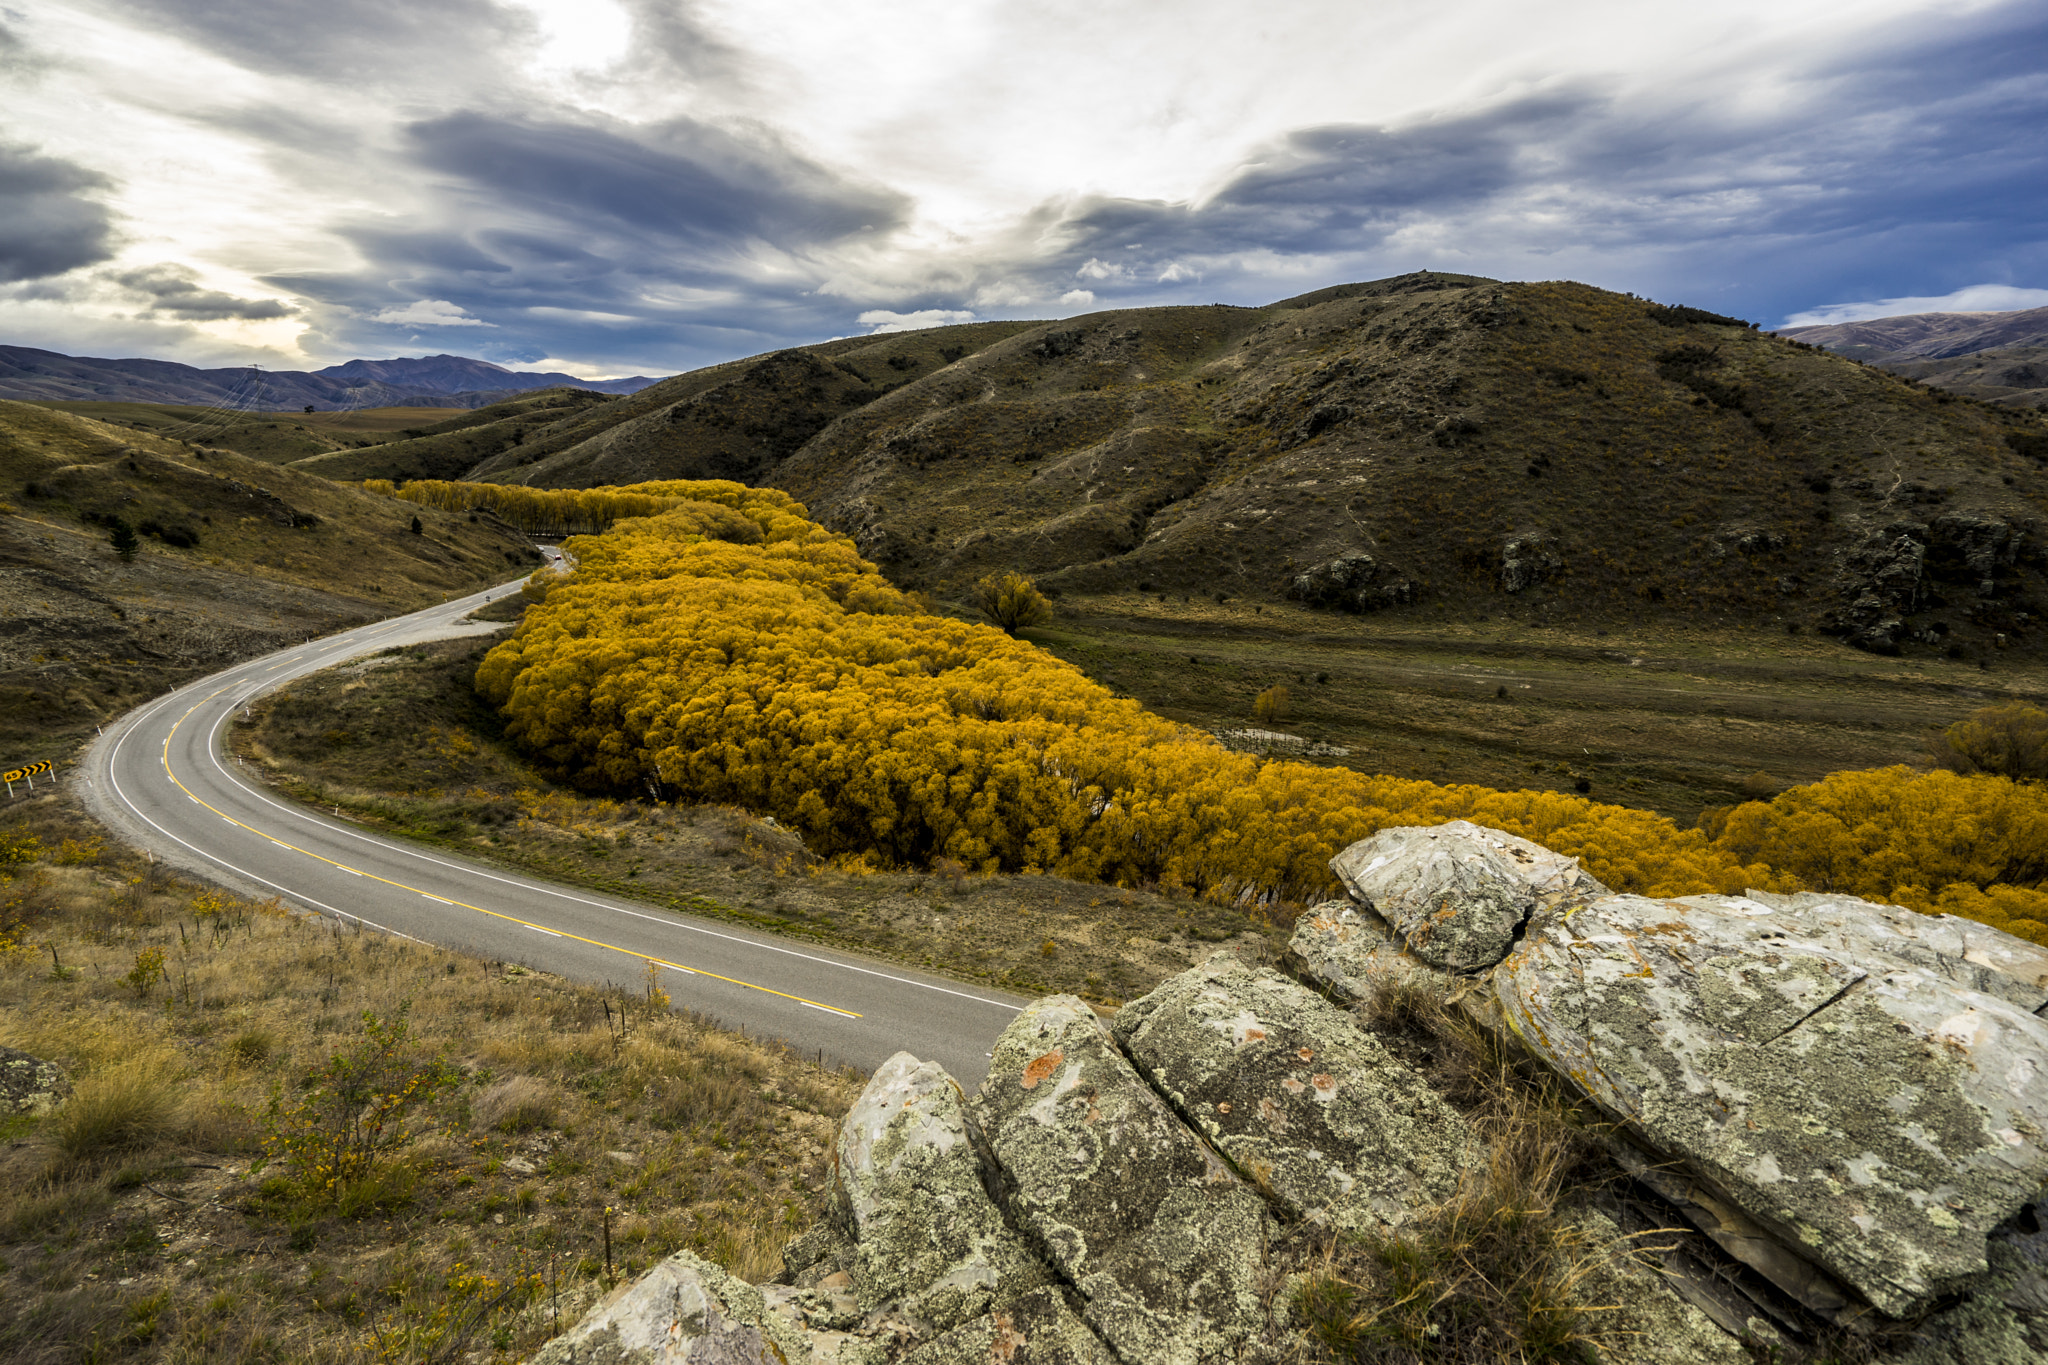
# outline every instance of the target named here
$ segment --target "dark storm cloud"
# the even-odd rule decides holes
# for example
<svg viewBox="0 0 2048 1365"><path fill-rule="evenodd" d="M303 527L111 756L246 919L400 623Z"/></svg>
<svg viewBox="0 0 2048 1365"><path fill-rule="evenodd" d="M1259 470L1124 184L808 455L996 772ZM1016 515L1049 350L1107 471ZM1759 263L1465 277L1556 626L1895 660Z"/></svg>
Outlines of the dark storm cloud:
<svg viewBox="0 0 2048 1365"><path fill-rule="evenodd" d="M896 227L907 207L900 196L847 184L822 167L767 142L749 142L705 124L685 119L630 129L537 120L514 120L467 112L413 125L409 132L418 162L496 205L621 237L734 246L753 238L786 247L814 246L859 232Z"/></svg>
<svg viewBox="0 0 2048 1365"><path fill-rule="evenodd" d="M23 146L0 144L0 283L36 280L106 260L113 254L115 232L111 212L92 195L112 188L112 182L101 174Z"/></svg>
<svg viewBox="0 0 2048 1365"><path fill-rule="evenodd" d="M267 277L265 283L357 314L321 318L317 325L343 345L386 345L419 334L411 325L377 322L373 314L424 299L446 300L507 334L501 337L465 336L465 346L530 347L537 336L554 355L681 353L680 364L842 329L844 307L793 297L790 269L763 270L763 253L781 261L899 226L908 212L904 196L848 181L775 143L682 119L638 127L535 117L512 118L468 111L412 124L402 143L426 199L403 225L362 224L337 228L363 258L364 267L342 273Z"/></svg>
<svg viewBox="0 0 2048 1365"><path fill-rule="evenodd" d="M249 300L201 287L196 272L182 265L167 263L111 275L112 279L123 287L150 298L149 310L153 314L185 321L205 321L226 319L263 320L289 316L296 310L278 299Z"/></svg>
<svg viewBox="0 0 2048 1365"><path fill-rule="evenodd" d="M1734 302L1774 318L1817 297L1872 297L1899 292L1901 280L1928 294L1983 281L2039 282L2048 269L2048 12L2018 4L1963 22L1898 27L1858 51L1797 74L1795 113L1748 114L1732 90L1616 94L1591 84L1398 127L1334 126L1294 131L1198 205L1099 198L1070 207L1057 234L1066 244L1055 269L1038 275L1046 289L1095 257L1156 298L1155 273L1174 259L1206 262L1201 285L1172 286L1178 296L1263 298L1274 258L1304 257L1387 271L1430 265L1527 278L1561 255L1583 272L1611 253L1635 283ZM1105 305L1125 299L1113 284Z"/></svg>

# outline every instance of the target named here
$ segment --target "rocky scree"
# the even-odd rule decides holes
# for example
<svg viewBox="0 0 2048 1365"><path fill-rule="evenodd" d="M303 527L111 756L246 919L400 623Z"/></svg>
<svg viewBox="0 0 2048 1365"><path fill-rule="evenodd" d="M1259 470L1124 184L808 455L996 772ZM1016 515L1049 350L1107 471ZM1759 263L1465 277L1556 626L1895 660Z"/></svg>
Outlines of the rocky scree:
<svg viewBox="0 0 2048 1365"><path fill-rule="evenodd" d="M1565 857L1498 831L1457 823L1380 832L1332 861L1354 896L1304 915L1286 958L1291 977L1220 954L1125 1007L1108 1026L1078 998L1050 996L1023 1010L997 1041L986 1080L970 1099L940 1067L900 1053L879 1069L841 1128L834 1213L788 1246L781 1282L754 1288L682 1253L607 1301L540 1358L547 1361L1086 1362L1095 1365L1299 1359L1290 1272L1310 1269L1317 1236L1400 1234L1452 1199L1487 1159L1468 1122L1347 1007L1420 984L1570 1085L1613 1169L1571 1217L1610 1253L1586 1282L1624 1327L1603 1340L1603 1360L1734 1363L1847 1332L1874 1358L1914 1365L2018 1365L2048 1353L2048 1085L2048 952L1975 923L1828 895L1647 898L1612 894Z"/></svg>

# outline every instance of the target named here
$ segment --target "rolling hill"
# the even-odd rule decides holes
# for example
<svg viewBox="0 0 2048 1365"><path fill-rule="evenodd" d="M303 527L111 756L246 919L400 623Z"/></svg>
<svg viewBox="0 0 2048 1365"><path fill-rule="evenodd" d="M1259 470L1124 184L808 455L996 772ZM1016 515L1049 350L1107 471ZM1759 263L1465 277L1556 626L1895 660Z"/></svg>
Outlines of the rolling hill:
<svg viewBox="0 0 2048 1365"><path fill-rule="evenodd" d="M1780 335L1816 345L1953 393L1996 405L2048 411L2048 308L2000 313L1935 313L1898 316L1853 323L1782 329Z"/></svg>
<svg viewBox="0 0 2048 1365"><path fill-rule="evenodd" d="M955 596L982 573L1016 567L1079 599L1207 598L1426 619L1486 617L1627 629L1652 621L1826 632L1877 652L2033 650L2047 597L2037 527L2048 496L2048 423L1967 401L1736 320L1569 283L1520 284L1424 273L1323 290L1262 308L1186 307L1107 312L1055 323L938 329L778 353L669 379L472 468L469 478L568 488L662 477L726 477L788 489L907 586Z"/></svg>
<svg viewBox="0 0 2048 1365"><path fill-rule="evenodd" d="M36 405L0 400L0 752L10 763L60 756L70 740L148 696L236 660L339 627L391 615L510 577L539 560L529 541L494 518L437 513L216 448L187 445ZM135 529L141 545L131 561L121 560L109 542L117 519Z"/></svg>
<svg viewBox="0 0 2048 1365"><path fill-rule="evenodd" d="M405 406L474 408L501 401L512 393L567 386L613 394L630 394L657 381L647 377L587 381L556 372L517 372L489 362L451 355L371 361L360 359L310 372L269 371L247 366L209 370L161 360L73 357L32 348L0 346L0 399L60 400L226 406L241 411L298 411L309 405L318 411Z"/></svg>

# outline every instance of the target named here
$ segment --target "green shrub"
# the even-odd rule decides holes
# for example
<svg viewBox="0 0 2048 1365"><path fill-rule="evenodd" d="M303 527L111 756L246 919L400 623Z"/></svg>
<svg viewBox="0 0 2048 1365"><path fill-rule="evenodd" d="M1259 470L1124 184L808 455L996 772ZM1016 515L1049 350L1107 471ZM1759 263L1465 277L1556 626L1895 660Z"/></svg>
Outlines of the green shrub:
<svg viewBox="0 0 2048 1365"><path fill-rule="evenodd" d="M401 1179L379 1168L386 1157L410 1145L419 1133L428 1106L461 1081L459 1072L441 1057L425 1056L407 1021L408 1000L388 1022L365 1010L361 1036L348 1050L333 1054L321 1069L307 1077L296 1101L288 1102L281 1090L273 1093L265 1123L264 1156L251 1171L272 1159L282 1162L308 1199L354 1211L368 1201L379 1204L398 1194Z"/></svg>

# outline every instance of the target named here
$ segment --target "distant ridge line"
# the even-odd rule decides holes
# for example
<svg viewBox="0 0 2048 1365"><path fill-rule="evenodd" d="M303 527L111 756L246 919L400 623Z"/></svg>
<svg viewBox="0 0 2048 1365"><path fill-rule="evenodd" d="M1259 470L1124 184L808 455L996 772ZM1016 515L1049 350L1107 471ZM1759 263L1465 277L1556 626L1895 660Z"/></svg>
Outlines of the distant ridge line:
<svg viewBox="0 0 2048 1365"><path fill-rule="evenodd" d="M215 405L247 389L253 370L260 376L268 410L295 410L310 405L319 411L398 406L474 408L498 402L515 393L548 388L569 387L617 395L631 394L658 381L658 376L586 381L564 373L515 371L491 362L451 355L352 361L314 371L273 371L251 366L204 369L163 360L78 357L28 347L0 346L0 398L35 401L88 401Z"/></svg>

